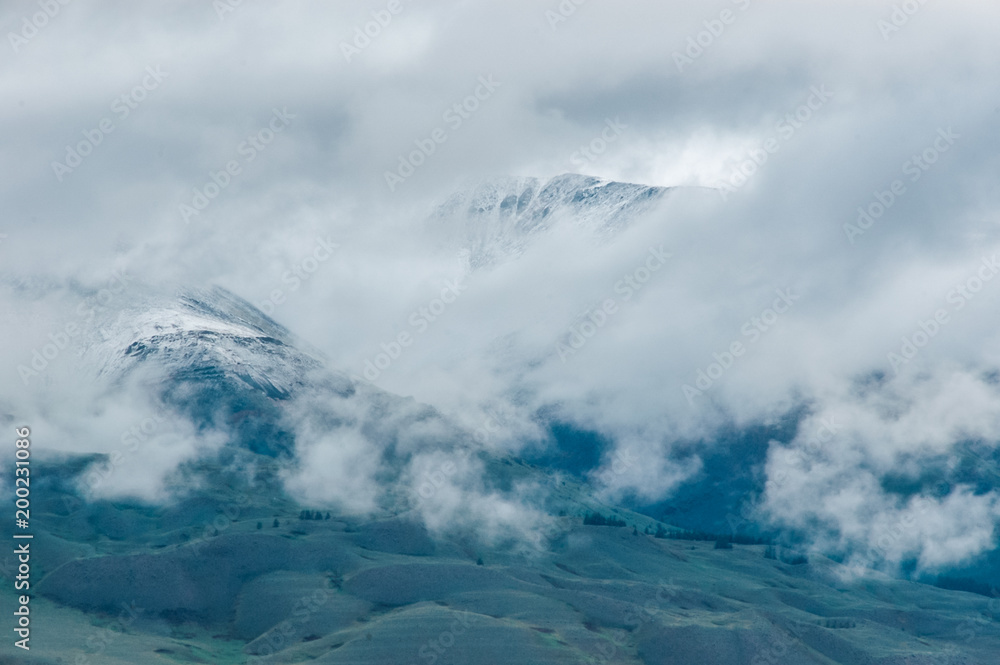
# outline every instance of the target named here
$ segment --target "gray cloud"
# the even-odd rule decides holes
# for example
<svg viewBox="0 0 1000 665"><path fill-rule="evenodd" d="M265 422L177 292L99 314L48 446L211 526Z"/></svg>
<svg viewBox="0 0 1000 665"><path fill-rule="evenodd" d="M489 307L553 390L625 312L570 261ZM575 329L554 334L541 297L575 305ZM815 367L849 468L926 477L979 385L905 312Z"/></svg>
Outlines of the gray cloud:
<svg viewBox="0 0 1000 665"><path fill-rule="evenodd" d="M770 421L805 402L817 417L847 411L851 435L838 456L805 470L768 497L774 518L794 527L825 520L817 539L877 540L878 525L908 509L879 489L880 477L914 463L944 465L958 443L973 436L993 444L994 388L977 378L998 365L998 344L992 321L1000 282L988 282L960 309L949 299L1000 247L996 224L999 102L991 84L999 62L992 31L999 9L978 3L927 4L885 39L877 21L892 19L890 2L584 4L553 29L545 13L559 3L411 2L349 63L341 49L385 2L244 4L221 17L206 3L68 5L23 46L0 54L0 117L7 131L0 161L4 215L1 250L4 309L4 410L46 421L57 403L67 424L99 399L65 355L25 387L18 373L49 336L82 317L76 309L119 269L145 283L221 284L256 304L283 290L272 316L326 354L332 366L354 375L401 331L414 332L408 317L434 299L448 281L464 275L466 290L375 382L385 389L425 401L474 429L500 408L508 423L489 445L512 450L540 437L531 416L546 405L651 460L610 478L606 491L663 495L697 467L675 468L667 461L676 442L710 437L722 427ZM690 186L608 243L566 224L537 237L519 258L473 273L451 245L427 230L426 217L458 187L498 173L546 178L575 169L573 153L599 136L608 117L628 126L587 168L592 175L659 186ZM916 554L930 567L987 548L993 530L957 545L956 515L996 515L993 495L955 488L892 555ZM566 364L555 350L573 322L614 292L615 284L661 243L674 255L667 266ZM939 309L948 310L950 322L896 374L891 357ZM440 127L448 137L391 193L383 175ZM673 58L727 7L737 18L681 72ZM747 348L692 405L681 391L735 342ZM713 190L775 135L780 146L726 201ZM792 289L800 299L753 343L742 328L772 305L776 289ZM233 159L242 170L187 224L180 209ZM52 169L107 117L115 127L60 183ZM906 188L853 244L844 229L899 179ZM480 76L493 76L501 85L454 129L444 118L447 110L474 94ZM275 107L296 114L288 126L250 160L239 147L267 126ZM115 111L115 100L141 86L149 66L168 74L125 118ZM297 286L282 277L314 252L318 237L340 246ZM905 166L950 128L959 138L915 179ZM808 100L814 85L835 94L798 127L785 119ZM883 393L857 397L858 381L879 372L888 375L894 406ZM2 9L0 26L17 33L34 4ZM344 461L327 444L318 436L306 454L332 467ZM773 449L767 472L783 469L783 451ZM321 481L304 474L295 480L305 493ZM70 437L80 449L97 450L95 438ZM861 503L841 510L835 500L848 494ZM114 419L110 432L139 416L138 412Z"/></svg>

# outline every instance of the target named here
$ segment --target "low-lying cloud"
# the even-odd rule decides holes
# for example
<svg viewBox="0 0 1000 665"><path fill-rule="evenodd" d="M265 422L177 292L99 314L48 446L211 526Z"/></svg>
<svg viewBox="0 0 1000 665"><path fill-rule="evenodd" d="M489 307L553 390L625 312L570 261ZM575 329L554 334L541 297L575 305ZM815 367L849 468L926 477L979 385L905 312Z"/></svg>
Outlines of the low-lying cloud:
<svg viewBox="0 0 1000 665"><path fill-rule="evenodd" d="M86 308L120 306L95 299L118 271L144 284L222 285L269 312L347 375L362 375L369 360L411 327L409 316L460 277L465 289L375 380L377 387L430 404L474 432L501 411L507 424L482 437L494 451L513 452L546 438L536 416L543 408L615 442L615 451L633 450L644 462L604 478L607 496L665 497L700 468L671 462L677 444L713 438L721 429L773 422L806 405L809 413L796 440L773 445L765 471L772 482L764 498L771 518L819 543L865 550L910 513L915 524L884 550L890 562L914 556L930 569L992 547L995 496L959 482L918 507L884 488L887 478L949 470L966 440L993 449L996 403L990 376L1000 361L994 322L1000 283L982 271L1000 249L997 221L998 103L994 90L996 7L970 2L926 6L887 33L893 2L735 3L726 7L738 17L679 72L671 53L684 51L723 7L586 3L553 27L543 6L526 1L497 4L438 2L409 6L349 61L341 48L383 3L244 6L222 16L201 2L154 8L122 4L112 21L97 7L70 5L0 63L1 115L12 136L0 159L7 223L0 229L3 323L1 406L9 415L38 429L37 446L107 453L124 430L148 417L147 407L114 416L71 351L43 352L73 325L100 339ZM590 175L659 186L681 186L658 209L608 239L568 223L531 236L520 256L473 271L453 239L429 230L427 219L459 186L496 174L548 178L573 169L610 119L619 119L623 131L584 159ZM289 486L301 495L363 511L376 504L379 468L356 432L339 442L305 431ZM501 84L391 192L383 174L443 123L442 113L475 91L481 76ZM56 179L52 166L147 75L147 66L168 74L70 173ZM556 349L577 323L611 297L620 307L565 363ZM148 468L170 469L199 447L181 431L153 439ZM466 511L501 533L508 522L532 523L482 488ZM626 303L614 286L662 245L672 256ZM742 329L788 288L799 298L752 342ZM285 108L295 116L252 161L237 150ZM179 214L233 158L241 169L196 216ZM831 415L845 424L814 459L788 458ZM689 399L682 388L711 370L712 385ZM0 22L18 33L23 13L9 7ZM430 522L452 520L444 502ZM418 459L429 433L410 442ZM326 490L328 476L353 492ZM813 98L810 117L794 115ZM745 352L724 361L737 341Z"/></svg>

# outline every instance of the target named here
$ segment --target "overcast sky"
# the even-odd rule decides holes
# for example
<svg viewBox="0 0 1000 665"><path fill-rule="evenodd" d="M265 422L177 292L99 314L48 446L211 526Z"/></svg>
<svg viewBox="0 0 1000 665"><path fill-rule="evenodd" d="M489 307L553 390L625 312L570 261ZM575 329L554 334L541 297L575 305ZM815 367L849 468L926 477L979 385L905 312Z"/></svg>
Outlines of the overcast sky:
<svg viewBox="0 0 1000 665"><path fill-rule="evenodd" d="M26 386L17 372L50 333L77 319L79 300L123 271L132 285L224 286L257 305L283 289L272 316L326 356L331 366L356 375L401 331L415 332L409 317L461 276L462 293L375 382L378 387L425 401L473 428L502 411L514 447L535 410L553 406L566 419L601 432L643 459L607 489L662 499L689 471L667 461L676 442L710 437L721 427L773 421L804 403L812 412L791 448L772 450L768 507L781 523L821 528L824 537L869 542L917 508L886 494L878 482L889 473L918 475L927 464L953 464L955 444L972 439L995 443L1000 407L995 375L1000 359L995 313L1000 299L997 173L1000 166L1000 53L995 40L1000 8L985 2L582 2L241 2L51 2L5 2L0 9L0 85L3 308L2 398L10 413L42 413L75 394L84 412L89 384L66 365ZM437 204L472 181L500 175L551 177L567 172L679 189L659 209L607 244L566 225L538 238L521 257L475 273L428 219ZM989 547L998 497L955 486L889 555L917 554L930 567ZM564 359L557 350L576 318L610 297L621 307L583 347ZM672 256L627 303L615 294L615 284L661 246ZM293 291L281 276L315 254L320 243L337 245ZM579 154L611 124L618 133L592 158ZM435 148L412 173L399 162L430 141ZM838 425L832 444L807 445L830 418ZM736 341L743 350L721 373L710 368Z"/></svg>

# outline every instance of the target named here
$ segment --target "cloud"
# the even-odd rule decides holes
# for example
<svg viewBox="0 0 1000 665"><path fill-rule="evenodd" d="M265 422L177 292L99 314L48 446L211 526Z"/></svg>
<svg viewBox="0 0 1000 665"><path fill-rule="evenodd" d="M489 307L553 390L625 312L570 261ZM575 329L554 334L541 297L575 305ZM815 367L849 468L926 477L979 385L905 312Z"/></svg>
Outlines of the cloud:
<svg viewBox="0 0 1000 665"><path fill-rule="evenodd" d="M429 451L415 456L410 463L406 479L417 513L432 532L438 534L473 534L478 541L490 546L501 544L539 544L553 525L553 518L540 508L545 493L535 480L524 478L513 482L511 488L505 491L489 486L495 483L495 476L485 468L484 463L468 451L451 452Z"/></svg>
<svg viewBox="0 0 1000 665"><path fill-rule="evenodd" d="M867 546L875 535L851 522L902 511L880 488L886 477L944 463L959 442L976 435L992 445L995 405L989 384L976 378L995 369L1000 353L994 322L998 280L957 297L1000 246L997 223L998 101L991 83L999 64L992 31L1000 9L980 3L927 4L890 34L879 26L894 10L889 2L724 3L738 18L681 72L674 61L721 8L648 2L584 4L554 27L546 13L559 7L522 0L496 5L445 0L411 4L348 63L342 49L385 3L244 5L221 17L207 4L68 6L0 65L1 118L11 138L0 158L5 217L0 255L4 340L0 402L10 415L68 435L100 396L85 372L62 351L25 387L18 370L72 322L99 336L80 303L99 294L116 270L146 284L222 285L258 305L281 293L271 315L324 353L333 367L355 375L403 331L414 338L375 384L428 404L475 430L501 411L507 424L489 437L491 447L509 452L545 437L536 414L549 408L639 454L646 461L616 476L609 489L664 496L697 470L670 462L677 443L711 439L724 428L771 422L807 404L816 419L847 410L852 424L837 455L815 462L812 481L773 497L775 514L791 525L804 524L823 503L843 506L844 518L820 512L829 527ZM627 127L585 166L593 175L659 186L682 186L661 208L604 244L569 224L537 236L519 259L471 273L454 244L428 231L427 217L463 183L501 174L547 178L576 169L572 157L616 117ZM662 243L673 258L565 364L555 349L575 322L615 293L615 285ZM341 451L318 432L306 436L297 488L305 495L372 505L372 492L326 496L318 470L354 462L367 478L379 467L354 438ZM418 336L409 319L459 276L467 285L460 298ZM448 135L392 193L384 177L440 126ZM105 117L115 126L60 182L51 166L90 137ZM240 170L188 224L179 207L193 202L235 160ZM990 496L953 490L939 510L991 514ZM932 555L932 531L906 551L925 551L929 565L986 547L979 537ZM444 116L475 93L482 75L501 84L456 126ZM114 103L143 84L149 66L168 74L124 117ZM949 320L903 364L893 360L941 309ZM793 308L760 330L778 289L800 295ZM100 437L45 437L39 444L98 451ZM262 139L276 108L296 116L261 149L244 147ZM691 403L682 391L715 363L724 371ZM321 238L340 246L313 271L302 272ZM858 384L880 374L889 377L890 389L857 398ZM723 200L716 188L742 167L746 181ZM821 85L834 94L819 107L796 116ZM10 31L21 30L20 10L7 8L0 18ZM720 360L737 341L746 349L725 368ZM409 442L414 453L435 435L430 429ZM954 543L943 516L936 527L942 543ZM110 437L128 426L124 415L106 426ZM774 449L767 473L781 471L781 452ZM957 137L944 150L940 132Z"/></svg>
<svg viewBox="0 0 1000 665"><path fill-rule="evenodd" d="M301 434L297 440L297 468L285 472L283 479L286 487L292 496L304 505L332 506L349 514L366 514L376 509L380 486L375 476L379 468L379 460L366 439L351 431L339 431L313 440Z"/></svg>
<svg viewBox="0 0 1000 665"><path fill-rule="evenodd" d="M1000 410L1000 391L991 379L954 367L936 374L911 374L862 386L854 385L850 391L822 401L822 409L803 420L798 437L787 446L772 443L767 464L768 481L760 510L780 526L792 527L821 548L838 548L853 551L854 562L871 567L896 566L911 558L922 569L936 569L965 561L994 547L996 518L1000 515L1000 498L995 490L982 491L983 476L989 486L995 486L996 464L969 452L969 442L985 442L993 448ZM973 459L980 482L963 482L963 458Z"/></svg>

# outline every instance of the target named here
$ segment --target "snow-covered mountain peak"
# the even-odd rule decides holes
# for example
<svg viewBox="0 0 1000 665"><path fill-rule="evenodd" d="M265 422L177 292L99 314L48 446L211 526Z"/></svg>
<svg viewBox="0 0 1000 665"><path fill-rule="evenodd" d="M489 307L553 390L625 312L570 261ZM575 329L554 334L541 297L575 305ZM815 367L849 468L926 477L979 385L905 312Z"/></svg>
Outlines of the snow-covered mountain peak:
<svg viewBox="0 0 1000 665"><path fill-rule="evenodd" d="M597 241L606 241L654 209L663 199L670 188L618 182L579 174L564 174L545 181L532 177L505 176L484 180L455 194L436 210L429 222L430 227L441 232L453 242L458 242L468 254L471 268L475 269L521 254L534 235L542 233L560 223L574 224L592 234Z"/></svg>

